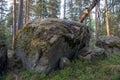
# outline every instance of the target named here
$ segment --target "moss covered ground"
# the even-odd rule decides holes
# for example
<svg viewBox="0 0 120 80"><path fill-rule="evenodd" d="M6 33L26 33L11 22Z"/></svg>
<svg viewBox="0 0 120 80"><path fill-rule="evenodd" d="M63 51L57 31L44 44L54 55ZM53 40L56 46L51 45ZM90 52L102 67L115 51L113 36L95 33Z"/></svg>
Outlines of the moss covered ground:
<svg viewBox="0 0 120 80"><path fill-rule="evenodd" d="M72 61L69 67L65 67L65 68L61 70L55 71L48 75L32 72L30 72L26 70L21 71L18 75L22 80L120 80L120 53L116 54L113 54L109 55L106 59L102 60L97 60L91 61L80 59L82 60L76 60ZM14 74L10 72L7 73L7 74L1 77L0 76L0 80L16 80Z"/></svg>

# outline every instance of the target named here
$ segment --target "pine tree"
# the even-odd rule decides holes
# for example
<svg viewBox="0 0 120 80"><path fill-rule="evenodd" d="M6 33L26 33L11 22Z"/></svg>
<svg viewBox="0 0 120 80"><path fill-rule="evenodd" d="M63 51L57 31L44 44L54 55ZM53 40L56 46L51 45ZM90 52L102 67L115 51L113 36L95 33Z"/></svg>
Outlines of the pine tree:
<svg viewBox="0 0 120 80"><path fill-rule="evenodd" d="M66 19L66 0L64 0L64 12L63 19Z"/></svg>
<svg viewBox="0 0 120 80"><path fill-rule="evenodd" d="M60 15L60 2L62 1L58 0L49 0L48 3L48 7L49 17L54 18L58 18Z"/></svg>
<svg viewBox="0 0 120 80"><path fill-rule="evenodd" d="M107 36L111 35L110 34L109 24L108 17L108 7L107 0L105 0L105 9L106 21L106 26Z"/></svg>
<svg viewBox="0 0 120 80"><path fill-rule="evenodd" d="M37 0L35 4L34 3L33 8L34 16L37 18L44 18L48 17L48 12L47 7L48 5L47 0Z"/></svg>
<svg viewBox="0 0 120 80"><path fill-rule="evenodd" d="M12 47L14 50L14 37L15 39L17 29L16 24L16 19L17 21L16 16L16 0L13 0L13 24L12 33L13 31L12 38Z"/></svg>
<svg viewBox="0 0 120 80"><path fill-rule="evenodd" d="M95 17L96 29L96 37L98 40L99 35L99 31L100 23L100 3L98 3L95 8Z"/></svg>
<svg viewBox="0 0 120 80"><path fill-rule="evenodd" d="M8 3L4 0L0 0L0 30L2 27L2 23L4 19L6 14L6 9L7 11L6 7L6 3Z"/></svg>
<svg viewBox="0 0 120 80"><path fill-rule="evenodd" d="M30 0L26 0L25 3L25 23L29 22L30 10Z"/></svg>

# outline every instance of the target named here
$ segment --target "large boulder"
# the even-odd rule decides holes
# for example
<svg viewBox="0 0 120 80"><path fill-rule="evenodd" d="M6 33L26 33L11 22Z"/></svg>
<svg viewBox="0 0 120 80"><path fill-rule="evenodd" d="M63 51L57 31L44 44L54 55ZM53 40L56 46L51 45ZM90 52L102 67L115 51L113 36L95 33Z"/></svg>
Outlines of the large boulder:
<svg viewBox="0 0 120 80"><path fill-rule="evenodd" d="M66 57L66 59L73 59L79 51L80 50L88 45L90 38L90 34L89 29L85 26L79 23L71 21L60 20L56 19L39 19L32 21L25 25L23 29L18 33L16 38L15 41L15 52L18 57L22 60L23 65L26 69L35 71L39 72L43 72L47 73L52 72L50 71L59 67L59 65L61 66L61 59L64 59L62 58ZM64 63L62 63L62 64L66 64ZM70 60L66 60L68 61Z"/></svg>
<svg viewBox="0 0 120 80"><path fill-rule="evenodd" d="M116 36L105 36L103 37L96 42L96 45L100 47L105 49L106 53L109 53L107 54L112 53L120 53L120 38L119 38Z"/></svg>
<svg viewBox="0 0 120 80"><path fill-rule="evenodd" d="M6 70L7 64L7 50L6 46L3 41L0 40L0 74L1 74Z"/></svg>

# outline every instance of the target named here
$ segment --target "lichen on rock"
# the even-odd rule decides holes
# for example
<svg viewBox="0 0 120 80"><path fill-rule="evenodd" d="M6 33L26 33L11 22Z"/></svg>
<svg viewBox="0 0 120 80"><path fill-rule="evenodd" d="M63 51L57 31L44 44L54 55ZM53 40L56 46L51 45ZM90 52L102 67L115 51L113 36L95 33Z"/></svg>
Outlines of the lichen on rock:
<svg viewBox="0 0 120 80"><path fill-rule="evenodd" d="M104 37L97 41L96 44L98 46L105 49L106 53L110 54L111 53L120 53L120 38L116 36L104 36Z"/></svg>

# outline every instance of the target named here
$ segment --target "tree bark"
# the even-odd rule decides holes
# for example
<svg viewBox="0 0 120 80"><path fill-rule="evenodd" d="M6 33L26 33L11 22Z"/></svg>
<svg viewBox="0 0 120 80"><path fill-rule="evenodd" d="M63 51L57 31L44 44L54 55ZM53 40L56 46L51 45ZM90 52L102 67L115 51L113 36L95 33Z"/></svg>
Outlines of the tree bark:
<svg viewBox="0 0 120 80"><path fill-rule="evenodd" d="M12 39L12 49L14 49L14 39L16 35L17 30L16 25L16 0L13 0L13 26L12 30L13 28L12 32L13 30Z"/></svg>
<svg viewBox="0 0 120 80"><path fill-rule="evenodd" d="M92 4L83 12L83 14L79 20L80 23L82 23L88 15L92 9L96 6L96 4L100 2L100 0L93 0Z"/></svg>
<svg viewBox="0 0 120 80"><path fill-rule="evenodd" d="M26 0L25 3L25 22L26 24L29 20L29 8L30 10L29 6L30 0Z"/></svg>
<svg viewBox="0 0 120 80"><path fill-rule="evenodd" d="M82 0L79 0L79 15L82 15Z"/></svg>
<svg viewBox="0 0 120 80"><path fill-rule="evenodd" d="M95 8L95 16L96 28L96 38L97 40L99 36L99 32L100 22L100 4L97 4Z"/></svg>
<svg viewBox="0 0 120 80"><path fill-rule="evenodd" d="M108 15L108 11L107 0L105 0L105 9L106 21L106 26L107 36L111 35L110 34L109 24Z"/></svg>
<svg viewBox="0 0 120 80"><path fill-rule="evenodd" d="M18 30L20 30L22 28L23 24L23 0L19 0L19 6L18 11L19 9L18 14Z"/></svg>
<svg viewBox="0 0 120 80"><path fill-rule="evenodd" d="M66 0L64 0L64 15L63 17L65 20L66 16Z"/></svg>
<svg viewBox="0 0 120 80"><path fill-rule="evenodd" d="M57 18L56 13L56 2L57 4L56 0L49 0L49 17L53 18Z"/></svg>
<svg viewBox="0 0 120 80"><path fill-rule="evenodd" d="M72 21L73 19L73 0L71 0L70 3L70 17Z"/></svg>

